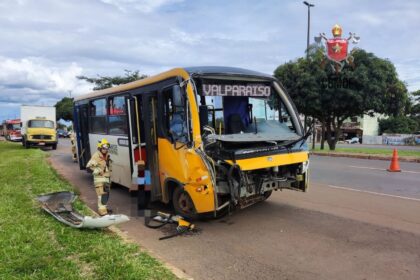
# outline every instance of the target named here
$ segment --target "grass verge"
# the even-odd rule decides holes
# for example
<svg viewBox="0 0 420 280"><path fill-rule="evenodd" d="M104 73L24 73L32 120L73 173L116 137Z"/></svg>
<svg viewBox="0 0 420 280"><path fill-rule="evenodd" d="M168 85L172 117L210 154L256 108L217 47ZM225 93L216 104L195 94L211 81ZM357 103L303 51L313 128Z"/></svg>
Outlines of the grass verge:
<svg viewBox="0 0 420 280"><path fill-rule="evenodd" d="M388 156L392 157L393 150L389 149L373 148L369 148L357 147L353 148L341 147L337 147L336 150L332 151L328 150L329 149L321 150L318 148L310 151L313 151L319 153L337 153L350 154L354 154L373 155ZM420 151L404 150L398 150L398 155L404 157L416 157L420 158Z"/></svg>
<svg viewBox="0 0 420 280"><path fill-rule="evenodd" d="M119 237L106 230L82 230L69 227L59 222L41 209L35 199L37 195L55 191L72 190L72 187L58 176L45 160L46 153L38 149L23 149L21 145L13 143L0 142L0 265L0 279L177 279L174 275L156 260L143 251L135 244L126 243ZM81 212L88 213L89 209L80 202L74 207Z"/></svg>

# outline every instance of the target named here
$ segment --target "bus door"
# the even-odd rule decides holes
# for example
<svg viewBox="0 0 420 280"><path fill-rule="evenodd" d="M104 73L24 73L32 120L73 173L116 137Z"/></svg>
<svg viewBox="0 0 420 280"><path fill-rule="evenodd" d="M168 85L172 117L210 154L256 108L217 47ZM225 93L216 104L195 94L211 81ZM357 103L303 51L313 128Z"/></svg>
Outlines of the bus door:
<svg viewBox="0 0 420 280"><path fill-rule="evenodd" d="M83 104L75 107L75 123L77 126L77 130L76 128L77 134L76 136L77 140L77 148L79 161L79 165L80 169L85 169L87 163L91 156L88 132L88 114L89 108L88 104Z"/></svg>
<svg viewBox="0 0 420 280"><path fill-rule="evenodd" d="M150 172L151 186L151 201L156 201L162 199L162 190L160 182L159 170L158 153L157 128L158 130L157 111L157 92L153 92L151 93L141 94L141 101L142 105L141 108L144 126L144 138L146 146L146 171Z"/></svg>

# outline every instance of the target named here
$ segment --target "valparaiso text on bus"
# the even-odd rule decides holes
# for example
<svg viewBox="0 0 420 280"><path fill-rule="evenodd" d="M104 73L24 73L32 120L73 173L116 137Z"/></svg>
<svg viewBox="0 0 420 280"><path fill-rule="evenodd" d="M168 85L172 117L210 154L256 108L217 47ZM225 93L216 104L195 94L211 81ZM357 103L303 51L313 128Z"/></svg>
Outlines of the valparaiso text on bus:
<svg viewBox="0 0 420 280"><path fill-rule="evenodd" d="M175 69L124 85L90 93L75 99L75 125L80 168L84 169L98 142L105 137L111 144L112 172L110 181L139 191L139 205L152 201L161 201L165 203L172 203L177 213L187 217L193 217L203 213L216 214L227 209L242 208L268 198L273 190L290 189L304 192L308 184L308 148L300 119L292 101L279 82L271 76L244 69L221 67L193 67Z"/></svg>

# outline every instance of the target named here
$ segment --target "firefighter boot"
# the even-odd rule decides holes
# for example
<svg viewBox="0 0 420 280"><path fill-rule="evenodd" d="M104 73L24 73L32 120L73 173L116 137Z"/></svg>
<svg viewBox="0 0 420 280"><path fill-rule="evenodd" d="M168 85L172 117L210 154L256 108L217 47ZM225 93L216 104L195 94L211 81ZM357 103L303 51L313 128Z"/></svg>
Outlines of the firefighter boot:
<svg viewBox="0 0 420 280"><path fill-rule="evenodd" d="M109 193L105 193L104 190L104 185L100 184L102 185L96 185L95 188L97 194L98 200L98 214L102 216L108 214L108 209L107 211L106 204L107 202L109 197Z"/></svg>

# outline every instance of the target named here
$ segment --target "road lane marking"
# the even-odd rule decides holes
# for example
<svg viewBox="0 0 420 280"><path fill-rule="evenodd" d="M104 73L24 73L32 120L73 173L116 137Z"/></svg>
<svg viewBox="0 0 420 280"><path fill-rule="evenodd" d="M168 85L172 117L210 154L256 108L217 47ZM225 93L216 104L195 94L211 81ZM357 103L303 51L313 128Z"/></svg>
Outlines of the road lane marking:
<svg viewBox="0 0 420 280"><path fill-rule="evenodd" d="M366 169L377 170L386 171L386 169L378 168L369 167L357 166L349 166L349 167L362 169ZM420 171L416 171L402 170L401 172L407 173L411 173L420 174Z"/></svg>
<svg viewBox="0 0 420 280"><path fill-rule="evenodd" d="M407 200L418 201L420 202L420 199L408 197L401 196L388 194L384 193L375 192L363 190L351 188L338 186L332 185L328 185L328 187L337 189L341 189L345 190L358 192L367 193L375 195L391 197L403 199Z"/></svg>

